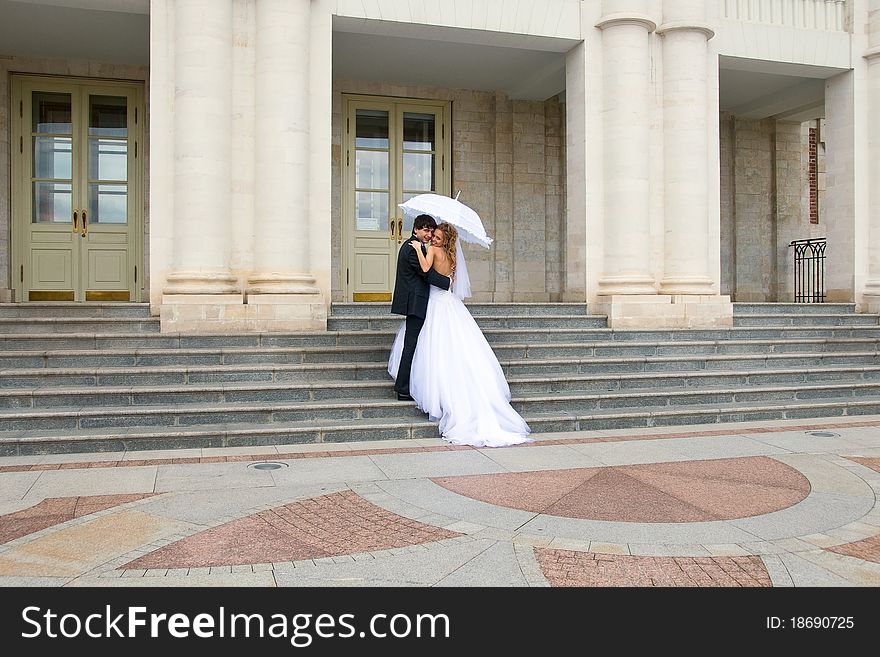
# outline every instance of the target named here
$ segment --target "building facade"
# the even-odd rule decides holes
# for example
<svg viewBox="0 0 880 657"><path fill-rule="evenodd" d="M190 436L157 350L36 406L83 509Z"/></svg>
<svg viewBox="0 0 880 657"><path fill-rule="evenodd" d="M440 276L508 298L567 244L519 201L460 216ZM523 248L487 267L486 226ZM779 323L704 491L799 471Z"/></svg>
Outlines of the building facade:
<svg viewBox="0 0 880 657"><path fill-rule="evenodd" d="M426 191L456 195L479 213L495 242L490 250L466 247L476 301L586 301L613 326L729 326L734 301L794 301L793 240L826 238L824 299L855 302L862 311L880 311L880 123L869 118L880 115L880 0L374 0L0 0L0 142L8 155L0 164L0 298L6 301L143 301L162 319L162 331L292 331L325 329L330 303L390 300L397 248L410 232L396 204Z"/></svg>

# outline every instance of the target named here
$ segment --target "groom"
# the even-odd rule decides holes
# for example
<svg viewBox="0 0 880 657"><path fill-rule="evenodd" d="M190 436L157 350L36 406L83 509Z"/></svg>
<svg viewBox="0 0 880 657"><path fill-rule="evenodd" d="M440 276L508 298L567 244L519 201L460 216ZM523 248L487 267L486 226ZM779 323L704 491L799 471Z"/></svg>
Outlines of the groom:
<svg viewBox="0 0 880 657"><path fill-rule="evenodd" d="M450 278L442 275L431 269L427 273L422 271L417 254L410 244L414 240L421 241L424 254L436 227L436 221L429 215L423 214L416 217L411 237L403 243L398 254L395 285L391 308L392 313L406 316L406 326L402 354L395 385L398 400L412 400L409 388L412 362L419 334L423 326L427 308L430 284L448 291L451 283Z"/></svg>

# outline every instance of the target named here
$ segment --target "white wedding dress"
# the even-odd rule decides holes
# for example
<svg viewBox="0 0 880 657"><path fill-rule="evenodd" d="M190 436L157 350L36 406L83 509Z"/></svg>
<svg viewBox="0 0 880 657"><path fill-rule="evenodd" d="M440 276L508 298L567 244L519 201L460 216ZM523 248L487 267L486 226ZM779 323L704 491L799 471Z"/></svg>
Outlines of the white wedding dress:
<svg viewBox="0 0 880 657"><path fill-rule="evenodd" d="M431 286L425 321L419 336L413 360L409 391L418 407L429 415L431 420L438 422L441 436L451 444L481 447L499 447L531 442L529 426L510 404L510 391L499 362L480 329L462 301L451 292ZM402 324L393 343L387 371L395 380L401 358L405 328Z"/></svg>

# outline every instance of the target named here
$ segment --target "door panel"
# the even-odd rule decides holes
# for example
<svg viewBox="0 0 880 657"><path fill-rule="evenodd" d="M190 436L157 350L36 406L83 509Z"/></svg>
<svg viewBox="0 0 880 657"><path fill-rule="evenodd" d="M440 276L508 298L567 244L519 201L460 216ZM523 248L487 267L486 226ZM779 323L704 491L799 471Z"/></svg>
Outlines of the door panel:
<svg viewBox="0 0 880 657"><path fill-rule="evenodd" d="M138 129L136 116L141 102L139 89L129 84L21 76L13 78L13 101L19 105L21 122L14 128L22 145L14 161L13 212L16 250L15 257L22 273L16 287L18 298L36 300L107 298L124 301L139 297L134 268L140 260L140 187L137 183L142 168L137 158Z"/></svg>
<svg viewBox="0 0 880 657"><path fill-rule="evenodd" d="M396 99L379 99L364 97L346 97L344 114L346 118L346 159L343 208L345 219L343 233L346 245L346 294L356 301L390 301L396 270L397 252L404 239L412 233L412 219L406 220L397 206L414 195L431 191L448 194L448 175L441 170L445 150L450 146L442 140L449 111L448 104Z"/></svg>

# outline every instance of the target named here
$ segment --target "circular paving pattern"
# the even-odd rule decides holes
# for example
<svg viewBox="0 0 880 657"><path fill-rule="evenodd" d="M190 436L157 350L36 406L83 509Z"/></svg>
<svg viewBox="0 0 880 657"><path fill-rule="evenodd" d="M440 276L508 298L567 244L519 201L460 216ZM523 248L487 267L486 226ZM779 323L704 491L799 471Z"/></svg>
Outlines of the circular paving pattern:
<svg viewBox="0 0 880 657"><path fill-rule="evenodd" d="M608 521L665 523L725 520L755 516L785 509L803 500L811 490L806 477L793 468L768 457L741 458L515 473L434 478L433 482L460 495L499 506L561 517Z"/></svg>

